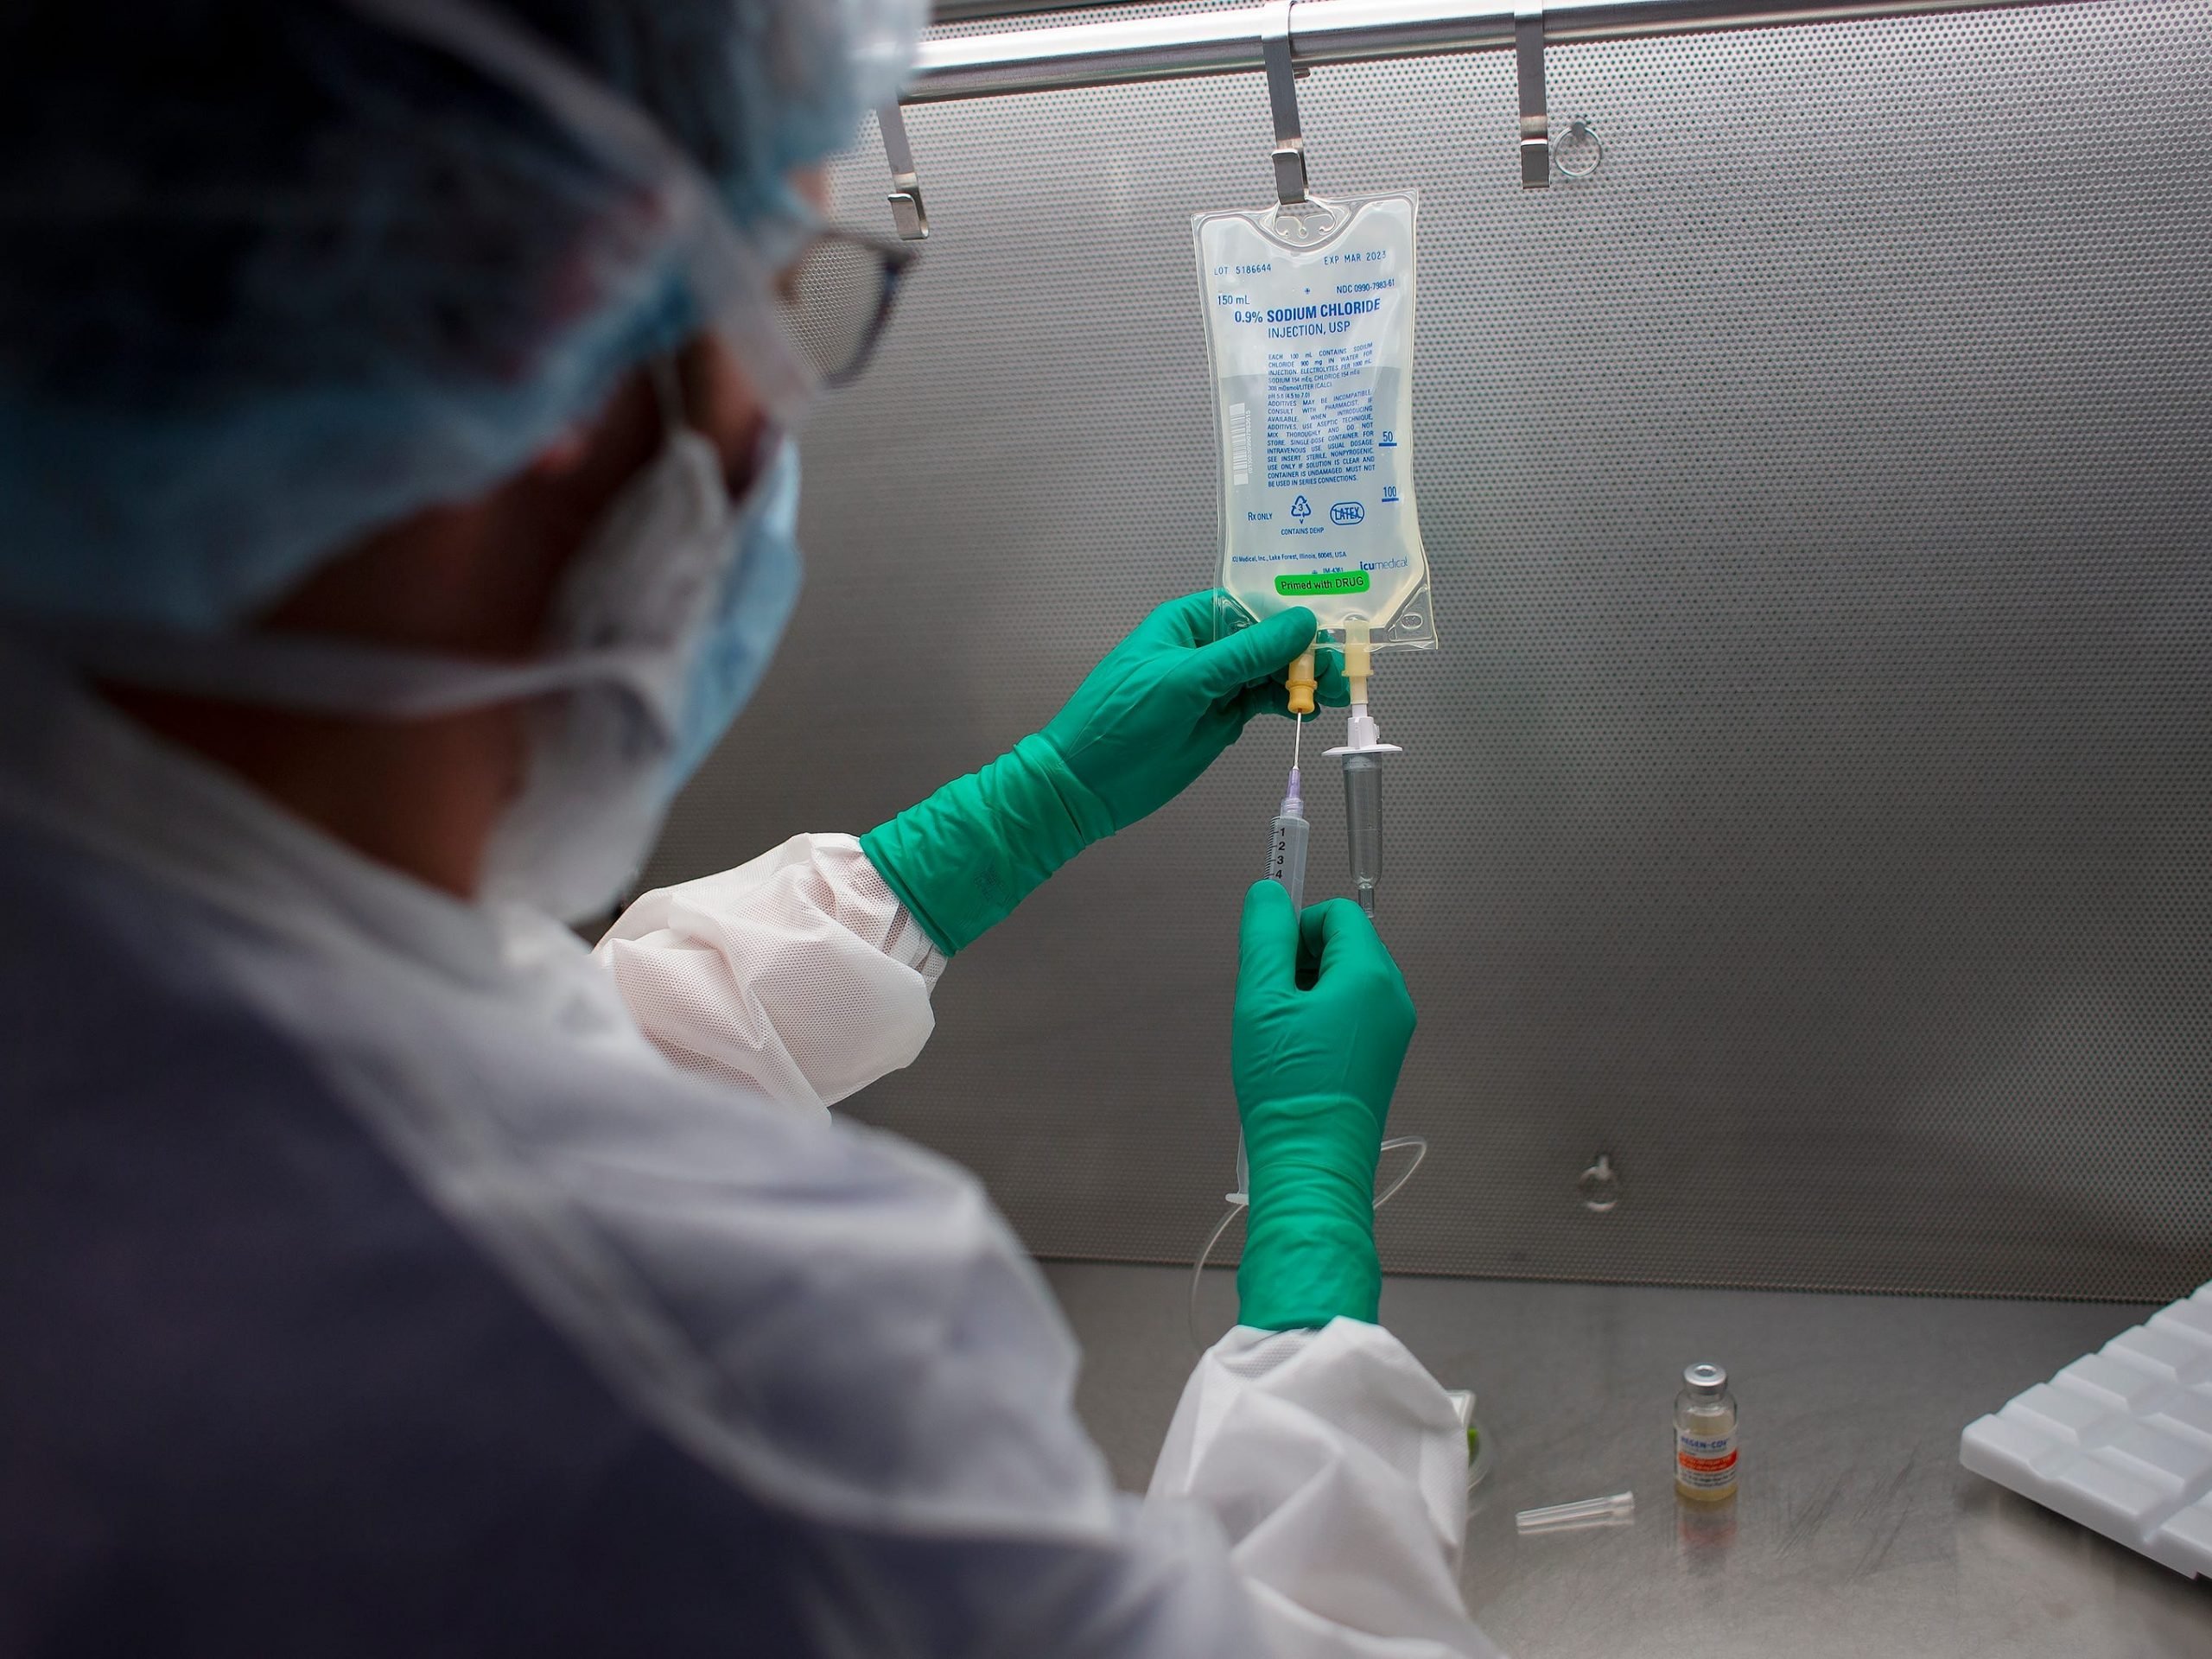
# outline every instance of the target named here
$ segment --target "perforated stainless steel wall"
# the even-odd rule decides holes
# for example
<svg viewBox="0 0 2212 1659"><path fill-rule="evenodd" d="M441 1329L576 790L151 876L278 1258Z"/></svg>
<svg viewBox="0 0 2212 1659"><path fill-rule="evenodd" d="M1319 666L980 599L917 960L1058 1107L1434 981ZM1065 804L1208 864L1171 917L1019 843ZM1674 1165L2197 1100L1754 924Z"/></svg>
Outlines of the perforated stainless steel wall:
<svg viewBox="0 0 2212 1659"><path fill-rule="evenodd" d="M1608 150L1595 176L1535 194L1516 188L1510 63L1503 55L1319 70L1302 87L1317 189L1417 184L1425 194L1416 466L1445 648L1377 680L1384 730L1409 751L1391 773L1386 929L1423 1011L1393 1124L1430 1137L1432 1160L1380 1224L1391 1267L1452 1273L2163 1299L2212 1274L2212 6L2106 3L1554 49L1552 110L1590 118ZM863 828L1041 723L1086 665L1154 601L1211 579L1214 458L1188 214L1265 200L1266 100L1254 77L919 108L908 113L936 233L878 371L817 424L806 445L810 584L779 672L678 810L651 874L665 880L736 861L800 828ZM974 1167L1041 1254L1187 1260L1218 1210L1235 1146L1225 1056L1236 916L1288 759L1288 728L1258 728L1183 801L1075 863L946 975L930 1052L855 1106ZM1340 804L1324 779L1312 891L1344 889ZM866 144L838 177L846 212L881 223L881 156ZM1620 1207L1588 1213L1575 1178L1601 1149L1621 1173Z"/></svg>

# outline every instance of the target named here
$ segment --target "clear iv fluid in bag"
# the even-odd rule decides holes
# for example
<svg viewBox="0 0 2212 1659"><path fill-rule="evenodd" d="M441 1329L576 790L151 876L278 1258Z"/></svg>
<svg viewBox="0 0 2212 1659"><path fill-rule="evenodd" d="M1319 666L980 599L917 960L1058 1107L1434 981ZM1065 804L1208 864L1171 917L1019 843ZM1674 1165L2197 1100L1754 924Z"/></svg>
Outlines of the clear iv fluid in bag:
<svg viewBox="0 0 2212 1659"><path fill-rule="evenodd" d="M1435 645L1427 562L1417 518L1412 465L1411 398L1417 195L1405 192L1196 215L1192 220L1205 301L1220 455L1221 588L1225 631L1300 604L1313 610L1324 633L1341 643L1346 621L1365 620L1376 650Z"/></svg>

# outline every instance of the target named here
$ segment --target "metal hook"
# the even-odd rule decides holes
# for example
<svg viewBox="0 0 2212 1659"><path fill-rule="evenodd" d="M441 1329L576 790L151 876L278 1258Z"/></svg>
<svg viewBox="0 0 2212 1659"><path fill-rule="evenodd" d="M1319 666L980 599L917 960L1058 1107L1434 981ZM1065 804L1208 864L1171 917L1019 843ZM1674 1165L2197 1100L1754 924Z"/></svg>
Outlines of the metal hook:
<svg viewBox="0 0 2212 1659"><path fill-rule="evenodd" d="M1288 207L1307 200L1307 172L1297 99L1291 41L1292 0L1274 0L1263 10L1260 36L1274 126L1274 145L1271 154L1279 203Z"/></svg>
<svg viewBox="0 0 2212 1659"><path fill-rule="evenodd" d="M1608 1153L1600 1152L1578 1179L1578 1190L1586 1209L1594 1213L1607 1213L1617 1208L1621 1199L1621 1185Z"/></svg>
<svg viewBox="0 0 2212 1659"><path fill-rule="evenodd" d="M894 99L878 109L879 125L894 189L887 197L899 236L906 241L927 240L930 231L919 188L917 169L899 105Z"/></svg>
<svg viewBox="0 0 2212 1659"><path fill-rule="evenodd" d="M1548 188L1552 164L1544 65L1545 16L1543 6L1534 0L1517 0L1515 15L1515 41L1519 91L1521 180L1523 188Z"/></svg>

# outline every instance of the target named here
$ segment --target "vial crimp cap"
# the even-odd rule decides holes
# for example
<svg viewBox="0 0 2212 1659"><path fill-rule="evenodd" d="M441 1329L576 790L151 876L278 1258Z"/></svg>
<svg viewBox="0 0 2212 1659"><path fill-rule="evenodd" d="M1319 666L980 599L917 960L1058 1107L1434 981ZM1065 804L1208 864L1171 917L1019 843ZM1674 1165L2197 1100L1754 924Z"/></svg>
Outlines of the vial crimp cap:
<svg viewBox="0 0 2212 1659"><path fill-rule="evenodd" d="M1728 1380L1724 1367L1710 1363L1698 1363L1687 1367L1683 1374L1684 1382L1692 1392L1702 1396L1716 1398L1725 1391Z"/></svg>

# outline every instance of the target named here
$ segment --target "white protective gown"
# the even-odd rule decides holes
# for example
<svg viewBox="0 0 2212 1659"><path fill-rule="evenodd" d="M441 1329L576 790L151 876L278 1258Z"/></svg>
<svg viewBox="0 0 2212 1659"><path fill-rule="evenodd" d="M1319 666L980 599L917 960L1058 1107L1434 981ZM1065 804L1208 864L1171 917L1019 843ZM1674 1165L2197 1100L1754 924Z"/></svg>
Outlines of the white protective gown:
<svg viewBox="0 0 2212 1659"><path fill-rule="evenodd" d="M209 987L305 1055L394 1162L638 1414L842 1574L838 1604L777 1610L823 1632L812 1651L1410 1658L1496 1652L1465 1616L1456 1582L1465 1521L1465 1444L1441 1389L1385 1330L1344 1319L1314 1332L1230 1332L1196 1367L1143 1502L1119 1496L1071 1408L1077 1353L1044 1282L969 1176L895 1138L830 1118L825 1106L913 1058L932 1027L928 993L945 964L847 836L801 837L742 868L641 899L594 954L545 918L463 905L365 861L20 658L0 657L0 816L77 873L105 868L180 901L158 906L175 950L211 962Z"/></svg>

